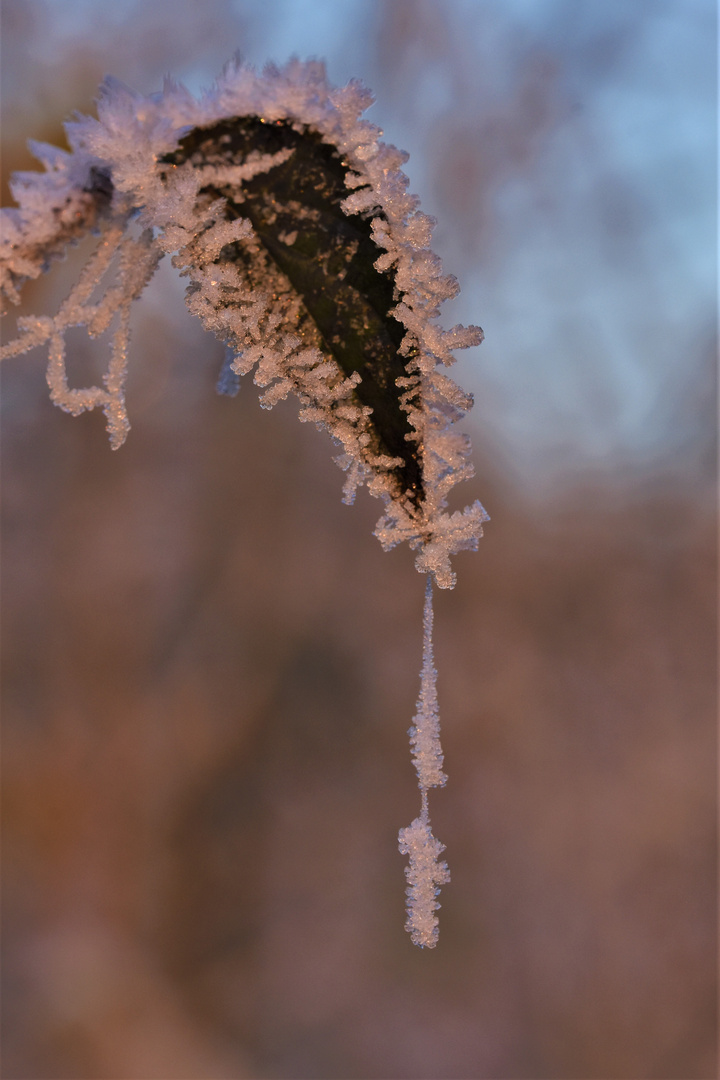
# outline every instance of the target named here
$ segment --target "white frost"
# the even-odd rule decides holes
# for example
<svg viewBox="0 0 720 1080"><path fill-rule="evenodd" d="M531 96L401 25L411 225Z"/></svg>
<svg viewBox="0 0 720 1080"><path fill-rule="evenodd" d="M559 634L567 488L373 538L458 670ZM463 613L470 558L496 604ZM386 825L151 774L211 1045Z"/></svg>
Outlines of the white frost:
<svg viewBox="0 0 720 1080"><path fill-rule="evenodd" d="M443 756L440 744L440 726L436 686L437 674L434 663L432 635L433 629L432 578L427 575L423 622L423 664L421 672L421 687L416 714L409 732L415 766L421 790L426 791L432 787L445 785L447 777L442 771Z"/></svg>
<svg viewBox="0 0 720 1080"><path fill-rule="evenodd" d="M407 916L405 926L414 944L422 947L435 948L439 934L437 917L435 913L441 906L436 898L440 891L439 886L450 881L450 875L446 862L437 861L445 846L433 836L425 803L422 814L399 833L399 849L401 853L409 855L409 864L405 870L407 881Z"/></svg>
<svg viewBox="0 0 720 1080"><path fill-rule="evenodd" d="M125 232L127 221L122 216L104 223L96 250L84 267L77 282L55 316L38 318L26 317L18 320L19 337L2 348L0 358L12 356L48 343L47 380L52 401L73 415L99 407L104 409L112 449L117 449L124 441L130 426L126 412L124 391L126 378L130 311L132 303L142 291L152 275L162 254L154 243L151 232L147 229L137 238ZM112 334L108 367L103 379L105 387L70 388L67 381L65 331L72 326L85 326L91 337L102 335L115 322ZM115 272L100 301L94 304L89 302L91 295L112 268L115 263Z"/></svg>

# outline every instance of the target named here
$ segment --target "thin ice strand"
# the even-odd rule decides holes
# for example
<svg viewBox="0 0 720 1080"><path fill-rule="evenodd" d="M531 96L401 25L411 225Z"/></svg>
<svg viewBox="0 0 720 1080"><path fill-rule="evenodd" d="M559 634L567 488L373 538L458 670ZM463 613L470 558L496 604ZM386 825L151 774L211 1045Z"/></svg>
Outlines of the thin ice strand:
<svg viewBox="0 0 720 1080"><path fill-rule="evenodd" d="M409 855L409 864L405 870L407 882L407 916L405 926L414 944L432 949L437 944L439 932L436 912L440 905L437 900L441 885L450 881L450 874L446 862L437 860L446 847L432 835L428 804L428 791L430 787L443 786L448 778L442 771L443 756L440 744L440 727L436 687L437 673L434 664L432 633L433 627L432 576L427 574L423 623L423 664L421 672L421 687L414 724L409 730L421 797L421 815L408 827L400 830L398 839L400 853Z"/></svg>
<svg viewBox="0 0 720 1080"><path fill-rule="evenodd" d="M442 771L443 756L440 740L440 722L436 688L437 672L434 664L433 641L433 607L432 576L427 574L423 618L423 663L421 673L421 689L413 724L409 731L414 763L421 791L427 791L430 787L443 786L448 778Z"/></svg>

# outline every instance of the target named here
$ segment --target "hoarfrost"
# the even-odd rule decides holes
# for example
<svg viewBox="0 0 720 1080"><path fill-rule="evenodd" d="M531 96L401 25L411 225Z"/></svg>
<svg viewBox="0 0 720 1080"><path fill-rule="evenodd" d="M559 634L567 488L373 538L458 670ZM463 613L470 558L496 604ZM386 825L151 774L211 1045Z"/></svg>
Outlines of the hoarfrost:
<svg viewBox="0 0 720 1080"><path fill-rule="evenodd" d="M19 336L0 350L0 359L15 355L48 343L47 380L52 401L73 416L100 406L105 412L111 447L116 450L124 441L130 426L126 414L124 390L127 371L130 311L132 303L140 294L156 269L161 254L154 242L150 230L143 231L139 238L125 232L127 222L122 218L104 223L97 248L83 269L76 284L54 317L22 318L18 320ZM72 326L85 326L91 338L104 334L114 320L117 324L112 334L109 363L103 379L104 387L70 388L67 381L65 331ZM89 303L90 297L111 268L113 261L117 264L113 280L98 303Z"/></svg>
<svg viewBox="0 0 720 1080"><path fill-rule="evenodd" d="M440 885L451 880L446 862L437 863L438 857L445 848L432 834L428 804L428 792L431 787L444 786L448 777L442 772L443 756L440 741L440 725L436 685L437 676L433 653L433 629L432 576L427 574L423 618L423 663L421 673L421 688L413 725L409 730L410 739L422 802L421 813L409 827L400 830L398 839L400 852L409 855L409 864L405 871L408 883L406 929L410 932L413 943L426 947L435 947L438 939L438 922L435 912L440 906L436 899Z"/></svg>
<svg viewBox="0 0 720 1080"><path fill-rule="evenodd" d="M420 699L410 736L422 799L421 816L399 834L400 850L409 855L407 926L416 944L431 947L437 942L437 892L450 877L428 819L428 788L444 784L432 642L432 584L453 589L452 554L477 547L487 515L478 501L450 515L446 500L453 486L473 475L469 439L452 429L472 405L472 398L438 369L454 363L454 351L481 343L480 327L441 328L435 321L443 301L457 295L458 285L429 247L434 220L421 212L400 168L408 155L379 141L382 131L361 117L374 98L359 81L332 88L321 63L293 60L281 69L268 65L261 74L235 61L199 100L168 79L161 94L143 97L112 78L102 86L95 118L81 117L65 125L71 154L38 143L30 146L46 172L16 174L11 189L19 207L0 212L0 291L6 302L18 304L22 282L36 277L70 245L91 231L98 236L97 247L55 316L19 319L19 336L0 350L1 360L47 344L50 399L73 415L99 406L105 411L112 448L120 446L129 430L124 398L131 308L165 253L187 281L186 305L227 347L217 391L234 396L241 376L252 373L266 409L292 394L299 400L299 419L327 430L340 451L335 459L346 474L342 499L350 504L361 485L386 504L375 533L385 550L405 541L417 552L416 568L427 575ZM67 379L65 331L83 325L92 337L112 330L109 362L101 387L71 388Z"/></svg>
<svg viewBox="0 0 720 1080"><path fill-rule="evenodd" d="M421 672L421 689L413 724L409 731L411 745L420 788L425 791L432 787L445 785L447 778L442 771L443 756L440 744L440 728L436 684L437 674L434 663L432 633L433 629L432 578L427 576L423 618L423 664Z"/></svg>
<svg viewBox="0 0 720 1080"><path fill-rule="evenodd" d="M399 833L399 849L401 853L409 855L409 864L405 870L407 881L407 917L405 926L414 944L422 947L435 948L439 936L438 919L435 913L441 906L436 899L440 891L439 886L450 881L450 874L446 863L437 859L446 848L433 836L428 816L425 795L425 803L421 815Z"/></svg>
<svg viewBox="0 0 720 1080"><path fill-rule="evenodd" d="M376 532L385 549L407 540L418 552L416 566L446 589L455 584L449 558L460 550L476 547L486 515L478 503L451 516L446 513L446 495L457 482L472 475L468 441L449 432L471 405L471 399L436 368L453 363L453 350L479 344L483 332L475 326L444 331L434 323L442 301L456 294L458 286L428 246L435 221L420 211L400 168L408 155L379 141L380 129L361 118L373 95L356 80L339 89L328 84L322 63L293 60L280 70L270 65L263 72L232 62L214 86L198 100L169 79L161 94L143 97L111 77L101 87L96 119L83 116L66 125L71 154L42 144L30 144L46 172L16 174L12 189L19 208L1 211L0 286L7 302L18 303L21 281L38 276L67 246L92 229L102 232L98 253L53 320L26 321L0 356L9 357L48 341L50 354L48 376L53 401L72 412L100 406L106 410L112 445L119 446L129 428L124 401L129 309L164 252L188 280L186 304L237 356L232 369L238 375L252 372L268 408L291 393L299 398L301 419L327 429L341 450L337 460L346 473L345 501L363 484L387 505ZM393 298L383 317L397 327L398 374L394 374L400 420L392 447L379 432L379 404L368 404L367 379L380 377L373 360L361 374L342 368L336 347L325 338L279 261L250 206L253 182L275 176L297 156L302 140L319 139L341 162L345 192L337 204L350 221L367 221L377 275L391 275ZM70 389L65 373L64 332L70 325L85 325L91 334L118 315L105 388ZM288 198L281 210L292 217L276 238L291 261L308 228L320 228L321 209ZM122 251L118 276L97 304L87 307L87 283L94 287L107 272L106 257L113 243ZM282 145L244 145L238 131L249 121L265 134L282 129L295 134ZM126 229L135 218L144 230L142 241L120 241L116 229ZM219 136L210 153L198 137L214 130ZM344 281L347 270L327 267L328 281ZM226 371L221 385L232 393L235 384ZM195 150L184 157L180 151L195 138ZM354 257L357 241L348 241L348 258ZM337 293L339 310L346 294Z"/></svg>

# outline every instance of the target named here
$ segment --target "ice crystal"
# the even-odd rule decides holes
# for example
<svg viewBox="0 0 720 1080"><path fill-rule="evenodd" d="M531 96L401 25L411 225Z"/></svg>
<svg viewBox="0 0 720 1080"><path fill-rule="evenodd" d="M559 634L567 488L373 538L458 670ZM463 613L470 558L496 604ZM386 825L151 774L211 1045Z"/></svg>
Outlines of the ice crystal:
<svg viewBox="0 0 720 1080"><path fill-rule="evenodd" d="M11 188L19 207L0 212L0 291L6 302L19 303L19 288L89 231L98 237L95 251L55 316L19 319L19 336L0 350L1 359L47 344L51 400L74 415L100 406L105 412L112 447L120 447L129 429L124 396L131 307L165 253L187 281L186 305L227 347L217 391L234 396L241 376L251 373L267 409L292 393L299 401L299 419L326 429L339 449L336 461L347 474L342 496L349 504L362 484L386 504L375 533L386 550L405 540L417 553L416 568L427 575L421 691L411 736L422 799L422 815L400 834L401 849L410 855L408 926L416 943L433 946L437 940L436 887L449 878L428 820L427 789L444 782L432 650L432 579L441 589L455 586L451 555L477 546L487 516L479 502L451 514L446 508L449 490L472 474L469 439L453 430L473 402L441 369L454 361L453 351L481 343L481 328L456 326L446 332L435 322L442 302L456 295L458 286L428 246L434 221L420 211L401 168L408 155L380 141L381 131L361 117L374 98L359 81L332 88L321 63L292 61L281 69L269 65L262 74L236 61L199 100L168 79L161 94L143 97L111 78L102 86L95 118L81 117L65 125L71 153L31 143L46 172L17 174ZM83 325L92 337L112 331L110 358L102 386L71 388L67 379L65 332Z"/></svg>
<svg viewBox="0 0 720 1080"><path fill-rule="evenodd" d="M406 891L408 897L406 927L414 944L424 947L432 948L436 946L439 934L438 919L435 913L441 906L436 900L440 885L450 881L450 874L446 863L437 859L445 848L432 834L427 808L427 797L425 793L422 814L399 833L399 849L401 853L409 855L409 864L404 871L409 885Z"/></svg>

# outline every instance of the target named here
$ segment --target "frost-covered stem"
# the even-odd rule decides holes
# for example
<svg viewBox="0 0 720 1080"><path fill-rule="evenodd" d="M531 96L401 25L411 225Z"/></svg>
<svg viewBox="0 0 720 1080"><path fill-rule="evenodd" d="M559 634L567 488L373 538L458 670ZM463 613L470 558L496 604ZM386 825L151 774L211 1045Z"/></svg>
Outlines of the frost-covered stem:
<svg viewBox="0 0 720 1080"><path fill-rule="evenodd" d="M405 926L415 945L433 948L438 940L438 920L435 912L440 906L436 899L440 885L451 881L447 863L437 861L445 847L433 836L429 817L428 792L430 787L443 786L448 778L442 771L443 755L440 743L440 727L436 686L437 673L434 664L432 634L433 627L432 576L427 574L423 623L423 664L421 674L421 687L414 724L409 730L414 761L421 795L421 815L398 834L400 852L409 855L409 864L405 871L407 882L407 917Z"/></svg>
<svg viewBox="0 0 720 1080"><path fill-rule="evenodd" d="M115 449L122 445L129 429L124 395L130 330L130 312L132 303L140 294L154 272L162 255L149 229L144 230L138 238L127 232L128 222L133 212L126 210L102 222L98 246L87 262L70 293L54 317L23 317L18 320L19 337L0 348L0 360L48 343L48 362L46 376L52 401L74 416L101 406L105 414L111 446ZM93 338L102 335L114 323L108 368L103 377L104 385L76 389L68 386L65 333L72 326L85 326ZM91 304L91 298L99 283L112 269L114 263L118 264L114 283L108 287L99 302Z"/></svg>
<svg viewBox="0 0 720 1080"><path fill-rule="evenodd" d="M26 280L38 278L49 266L51 261L64 256L68 245L76 242L97 226L107 208L108 200L99 171L92 168L72 174L73 157L57 148L28 140L30 151L47 167L40 188L37 173L15 173L10 185L12 193L21 206L0 211L0 314L5 313L8 303L19 305L21 287Z"/></svg>

